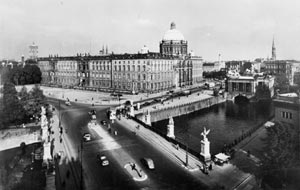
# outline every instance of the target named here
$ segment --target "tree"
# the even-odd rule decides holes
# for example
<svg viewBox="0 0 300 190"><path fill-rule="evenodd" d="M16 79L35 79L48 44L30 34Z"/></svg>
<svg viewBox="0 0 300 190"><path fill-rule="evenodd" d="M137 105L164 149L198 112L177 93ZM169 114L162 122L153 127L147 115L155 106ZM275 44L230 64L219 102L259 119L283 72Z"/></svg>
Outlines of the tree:
<svg viewBox="0 0 300 190"><path fill-rule="evenodd" d="M299 154L299 146L298 131L297 126L289 125L290 124L277 123L274 127L268 128L267 133L267 137L263 140L265 140L266 144L263 151L264 152L262 162L262 164L259 171L261 172L256 175L263 180L263 182L269 179L277 179L278 186L289 183L289 179L287 174L291 169L296 167L300 165Z"/></svg>
<svg viewBox="0 0 300 190"><path fill-rule="evenodd" d="M33 84L33 81L31 73L32 73L31 68L31 66L29 65L25 65L25 67L23 69L23 74L25 78L26 84Z"/></svg>
<svg viewBox="0 0 300 190"><path fill-rule="evenodd" d="M277 75L275 78L275 85L274 83L275 88L280 90L280 92L288 92L289 88L289 81L286 75L284 74L280 74L282 75Z"/></svg>
<svg viewBox="0 0 300 190"><path fill-rule="evenodd" d="M264 84L260 85L259 85L256 87L255 98L259 100L260 99L271 99L271 93L268 87L269 86L267 86Z"/></svg>
<svg viewBox="0 0 300 190"><path fill-rule="evenodd" d="M41 106L45 106L46 104L46 98L43 93L44 92L40 89L39 85L35 85L29 93L29 97L27 102L25 105L25 109L29 117L36 116L38 116L39 115L41 110Z"/></svg>
<svg viewBox="0 0 300 190"><path fill-rule="evenodd" d="M36 65L32 65L31 67L32 75L33 83L36 84L40 83L42 78L42 74L38 66Z"/></svg>
<svg viewBox="0 0 300 190"><path fill-rule="evenodd" d="M3 119L5 124L18 124L22 123L23 119L24 119L25 111L23 108L23 107L18 98L18 96L17 92L13 83L8 83L10 82L6 83L5 83L3 87Z"/></svg>
<svg viewBox="0 0 300 190"><path fill-rule="evenodd" d="M29 93L27 91L26 85L25 87L24 85L18 94L19 98L20 98L21 102L25 103L25 100L26 102L29 98Z"/></svg>
<svg viewBox="0 0 300 190"><path fill-rule="evenodd" d="M14 68L10 70L10 82L14 83L15 85L19 85L20 77L22 72L22 68L18 66L15 66Z"/></svg>
<svg viewBox="0 0 300 190"><path fill-rule="evenodd" d="M10 68L8 67L2 67L1 65L0 75L1 73L1 80L4 85L5 82L9 82L10 80L10 73L9 75L10 71Z"/></svg>

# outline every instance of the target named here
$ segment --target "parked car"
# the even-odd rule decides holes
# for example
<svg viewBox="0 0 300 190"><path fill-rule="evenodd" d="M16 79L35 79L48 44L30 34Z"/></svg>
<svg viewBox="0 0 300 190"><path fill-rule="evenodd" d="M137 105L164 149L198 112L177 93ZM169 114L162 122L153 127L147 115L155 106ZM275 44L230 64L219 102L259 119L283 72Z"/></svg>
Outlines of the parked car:
<svg viewBox="0 0 300 190"><path fill-rule="evenodd" d="M154 168L155 170L155 166L153 160L150 158L142 158L141 161L141 163L149 169L153 170Z"/></svg>
<svg viewBox="0 0 300 190"><path fill-rule="evenodd" d="M92 110L88 112L91 117L92 120L96 120L96 111L94 110Z"/></svg>
<svg viewBox="0 0 300 190"><path fill-rule="evenodd" d="M109 164L109 162L106 156L98 154L97 157L97 158L100 162L102 166L108 166Z"/></svg>
<svg viewBox="0 0 300 190"><path fill-rule="evenodd" d="M96 110L92 110L88 112L90 115L96 115Z"/></svg>
<svg viewBox="0 0 300 190"><path fill-rule="evenodd" d="M107 121L106 120L102 120L101 123L103 125L107 125Z"/></svg>
<svg viewBox="0 0 300 190"><path fill-rule="evenodd" d="M84 133L83 138L85 142L87 142L91 140L91 134L87 133Z"/></svg>

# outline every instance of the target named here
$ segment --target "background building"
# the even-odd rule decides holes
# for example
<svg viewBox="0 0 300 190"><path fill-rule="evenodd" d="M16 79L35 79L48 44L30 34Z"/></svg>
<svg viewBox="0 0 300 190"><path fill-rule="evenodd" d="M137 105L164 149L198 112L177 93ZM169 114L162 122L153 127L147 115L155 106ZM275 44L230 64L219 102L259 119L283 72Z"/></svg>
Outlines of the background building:
<svg viewBox="0 0 300 190"><path fill-rule="evenodd" d="M281 75L285 75L289 81L289 82L292 86L294 83L294 79L295 67L298 63L293 62L295 61L283 60L277 60L275 61L265 61L264 64L264 68L262 71L268 74L276 76Z"/></svg>
<svg viewBox="0 0 300 190"><path fill-rule="evenodd" d="M299 94L293 93L289 93L285 94L278 94L276 98L273 100L274 104L275 116L275 121L285 123L291 124L299 128L300 120L299 122L300 116L300 98Z"/></svg>
<svg viewBox="0 0 300 190"><path fill-rule="evenodd" d="M38 47L33 41L33 44L31 45L29 45L29 59L33 60L37 60L38 56Z"/></svg>

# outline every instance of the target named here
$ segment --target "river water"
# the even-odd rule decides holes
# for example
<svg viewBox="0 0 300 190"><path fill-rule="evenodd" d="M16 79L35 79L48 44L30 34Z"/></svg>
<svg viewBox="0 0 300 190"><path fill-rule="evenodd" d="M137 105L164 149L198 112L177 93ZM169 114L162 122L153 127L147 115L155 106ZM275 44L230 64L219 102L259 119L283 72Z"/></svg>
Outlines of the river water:
<svg viewBox="0 0 300 190"><path fill-rule="evenodd" d="M225 143L228 144L232 142L244 133L255 127L263 122L267 121L269 117L273 115L273 106L271 102L260 102L258 103L254 102L242 105L235 104L231 101L227 101L227 102L208 108L185 115L173 118L175 127L175 135L178 140L185 143L188 142L190 148L200 153L201 148L200 145L200 141L204 138L200 135L205 126L210 132L207 137L210 142L211 155L213 155L221 151ZM164 120L157 122L151 124L153 126L159 129L166 134L167 132L167 128L168 120Z"/></svg>

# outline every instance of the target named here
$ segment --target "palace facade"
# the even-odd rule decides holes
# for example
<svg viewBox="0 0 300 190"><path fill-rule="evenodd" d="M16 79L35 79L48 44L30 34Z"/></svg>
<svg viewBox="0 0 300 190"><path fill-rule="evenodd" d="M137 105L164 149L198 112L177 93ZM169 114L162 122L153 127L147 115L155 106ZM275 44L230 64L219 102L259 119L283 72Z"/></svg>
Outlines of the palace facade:
<svg viewBox="0 0 300 190"><path fill-rule="evenodd" d="M150 52L143 47L141 53L133 54L109 54L93 56L88 54L69 57L50 56L37 59L42 73L42 84L47 85L61 87L86 89L104 91L127 92L131 93L142 92L152 93L175 88L187 86L202 82L202 58L191 54L187 54L187 41L185 41L183 36L176 28L175 24L171 23L171 29L166 32L160 44L160 53L156 53Z"/></svg>

